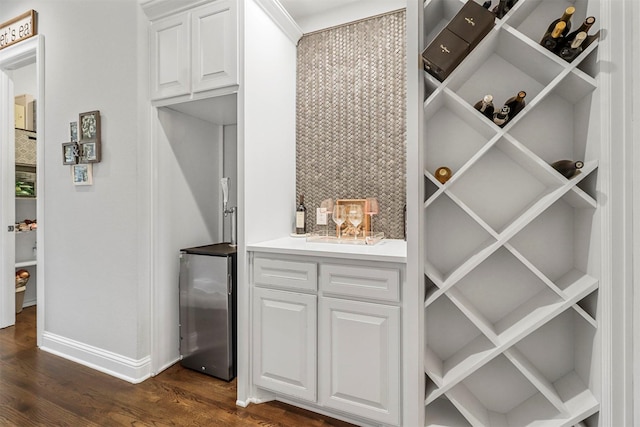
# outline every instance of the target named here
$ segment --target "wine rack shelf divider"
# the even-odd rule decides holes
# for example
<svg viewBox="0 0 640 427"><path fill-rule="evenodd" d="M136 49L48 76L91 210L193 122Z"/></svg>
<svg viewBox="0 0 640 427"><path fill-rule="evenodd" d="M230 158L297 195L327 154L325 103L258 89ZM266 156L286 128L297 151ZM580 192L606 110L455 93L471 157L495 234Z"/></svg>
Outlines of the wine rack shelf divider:
<svg viewBox="0 0 640 427"><path fill-rule="evenodd" d="M455 426L522 426L526 425L571 426L586 420L597 425L599 406L595 384L600 382L597 366L600 333L598 329L599 267L589 264L598 252L597 151L595 138L589 134L592 98L597 90L597 40L588 46L575 61L569 64L537 43L547 25L569 5L577 7L572 22L576 27L596 8L594 0L519 0L448 78L441 83L424 71L424 156L425 302L425 424ZM473 108L473 104L489 92L493 95L495 108L522 89L527 92L525 108L502 129ZM428 45L464 5L465 0L426 0L423 4L423 35ZM564 177L549 164L560 159L584 160L584 166L571 180ZM433 174L440 166L450 167L454 174L443 184Z"/></svg>

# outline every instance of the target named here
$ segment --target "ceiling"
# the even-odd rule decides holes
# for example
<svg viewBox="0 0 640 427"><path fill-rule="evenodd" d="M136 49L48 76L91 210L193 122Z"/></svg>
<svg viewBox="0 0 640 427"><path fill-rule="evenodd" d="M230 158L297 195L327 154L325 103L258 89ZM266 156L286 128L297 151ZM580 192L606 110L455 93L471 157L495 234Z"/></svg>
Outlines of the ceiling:
<svg viewBox="0 0 640 427"><path fill-rule="evenodd" d="M364 0L278 0L287 11L292 18L296 21L306 18L310 15L316 15L325 13L329 10L342 7L347 4L352 3L361 2Z"/></svg>
<svg viewBox="0 0 640 427"><path fill-rule="evenodd" d="M304 34L355 21L406 7L406 0L277 0L289 14L301 29Z"/></svg>

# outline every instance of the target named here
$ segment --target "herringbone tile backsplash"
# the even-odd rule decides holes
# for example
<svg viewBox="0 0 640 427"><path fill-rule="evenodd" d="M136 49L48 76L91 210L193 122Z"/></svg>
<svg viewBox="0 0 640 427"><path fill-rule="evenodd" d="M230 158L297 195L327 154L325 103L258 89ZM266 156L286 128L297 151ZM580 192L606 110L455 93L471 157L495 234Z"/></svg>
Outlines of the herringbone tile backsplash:
<svg viewBox="0 0 640 427"><path fill-rule="evenodd" d="M303 36L299 43L297 56L297 198L303 193L308 211L307 229L316 230L315 210L325 198L342 199L378 198L381 212L373 218L374 230L384 232L387 238L402 238L404 230L403 216L406 182L406 86L405 11L402 10Z"/></svg>

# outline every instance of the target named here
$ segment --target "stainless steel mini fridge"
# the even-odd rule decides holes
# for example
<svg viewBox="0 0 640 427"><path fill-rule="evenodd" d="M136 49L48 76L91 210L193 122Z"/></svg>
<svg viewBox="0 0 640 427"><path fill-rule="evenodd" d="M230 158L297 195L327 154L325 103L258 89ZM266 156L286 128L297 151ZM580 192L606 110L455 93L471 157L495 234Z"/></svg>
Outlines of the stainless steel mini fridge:
<svg viewBox="0 0 640 427"><path fill-rule="evenodd" d="M236 248L226 243L182 249L180 253L180 275L179 279L180 343L181 365L215 377L229 381L236 377L236 330L236 309L237 305L236 290Z"/></svg>

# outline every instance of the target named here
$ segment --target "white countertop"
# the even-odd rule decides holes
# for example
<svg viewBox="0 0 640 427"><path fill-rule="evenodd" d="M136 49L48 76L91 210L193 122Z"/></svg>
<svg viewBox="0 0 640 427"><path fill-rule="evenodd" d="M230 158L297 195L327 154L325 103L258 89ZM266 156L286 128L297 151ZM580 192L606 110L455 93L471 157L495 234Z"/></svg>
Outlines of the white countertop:
<svg viewBox="0 0 640 427"><path fill-rule="evenodd" d="M253 244L247 244L247 250L250 251L294 255L317 256L324 257L345 258L357 260L361 260L385 262L406 263L407 258L406 241L393 239L385 239L375 245L360 245L341 243L307 242L306 238L296 237L284 237L281 238Z"/></svg>

